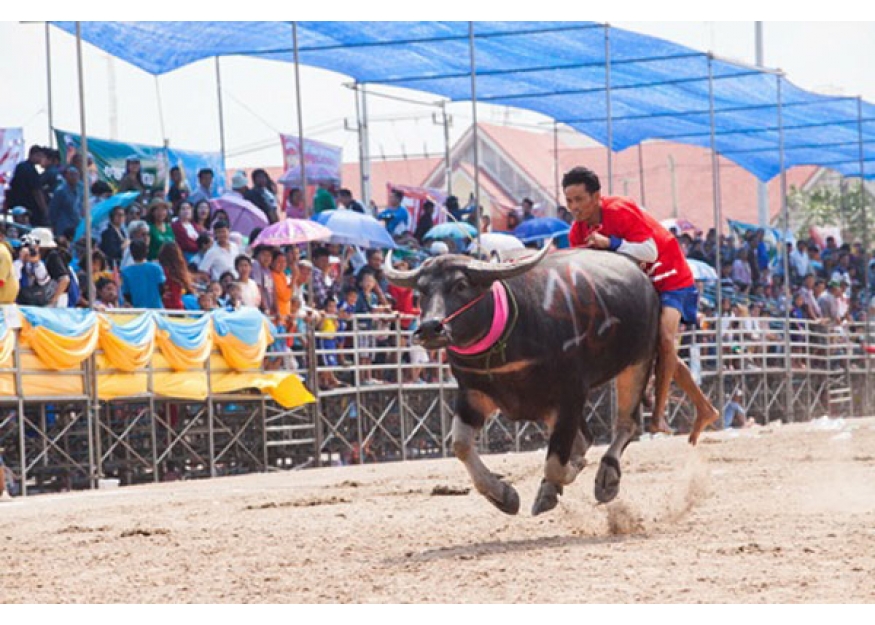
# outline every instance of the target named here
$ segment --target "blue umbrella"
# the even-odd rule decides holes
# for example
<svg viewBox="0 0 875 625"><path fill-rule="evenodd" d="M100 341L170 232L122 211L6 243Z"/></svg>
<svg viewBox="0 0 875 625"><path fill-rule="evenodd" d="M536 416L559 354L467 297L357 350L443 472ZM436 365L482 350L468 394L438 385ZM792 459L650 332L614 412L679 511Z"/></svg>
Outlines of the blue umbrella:
<svg viewBox="0 0 875 625"><path fill-rule="evenodd" d="M110 214L113 209L119 206L126 207L130 205L140 196L140 192L136 191L130 191L114 195L96 204L91 207L92 221L92 231L95 232L103 222L108 220ZM77 240L83 237L85 233L85 220L82 219L76 229L74 240Z"/></svg>
<svg viewBox="0 0 875 625"><path fill-rule="evenodd" d="M424 239L430 239L451 238L455 239L474 238L477 236L477 232L473 225L466 222L452 221L437 225L432 228L424 235Z"/></svg>
<svg viewBox="0 0 875 625"><path fill-rule="evenodd" d="M328 240L332 243L344 244L370 248L388 248L395 249L396 245L383 223L370 216L346 209L324 211L313 216L313 219L327 228L332 232L332 237Z"/></svg>
<svg viewBox="0 0 875 625"><path fill-rule="evenodd" d="M565 222L559 219L551 217L535 218L522 222L517 228L513 230L512 234L525 243L538 241L549 238L557 238L561 235L567 234L570 230L570 226Z"/></svg>

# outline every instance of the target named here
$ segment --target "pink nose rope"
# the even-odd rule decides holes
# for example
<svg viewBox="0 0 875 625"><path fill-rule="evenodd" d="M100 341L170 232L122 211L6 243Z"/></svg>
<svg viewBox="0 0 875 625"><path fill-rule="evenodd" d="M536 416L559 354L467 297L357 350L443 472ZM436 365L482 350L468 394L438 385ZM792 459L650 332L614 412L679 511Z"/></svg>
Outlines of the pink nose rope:
<svg viewBox="0 0 875 625"><path fill-rule="evenodd" d="M459 347L449 346L448 349L458 354L465 355L472 355L487 351L498 341L506 327L509 315L508 302L506 289L501 281L494 281L491 290L494 302L494 310L492 322L489 332L481 339L472 345L465 347ZM484 296L481 296L443 320L442 324L447 323L478 301Z"/></svg>

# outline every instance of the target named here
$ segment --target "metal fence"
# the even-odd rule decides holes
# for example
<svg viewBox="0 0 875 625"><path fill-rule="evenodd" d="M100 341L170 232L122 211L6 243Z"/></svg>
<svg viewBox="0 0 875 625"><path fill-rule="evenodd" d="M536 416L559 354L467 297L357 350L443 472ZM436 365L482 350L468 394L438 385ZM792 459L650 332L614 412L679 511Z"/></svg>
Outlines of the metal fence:
<svg viewBox="0 0 875 625"><path fill-rule="evenodd" d="M450 434L456 385L442 352L428 352L410 342L415 319L395 314L353 317L343 329L329 334L305 323L298 332L278 334L265 359L264 370L295 370L317 397L317 403L286 410L257 392L211 396L204 402L165 399L151 393L119 401L98 401L94 392L94 359L67 375L80 376L83 392L64 397L26 397L21 392L23 375L60 375L26 369L26 349L17 351L14 369L3 372L14 375L19 396L0 401L0 445L16 491L22 494L112 485L333 465L451 456ZM865 328L860 324L833 327L800 320L707 318L700 329L682 333L679 352L714 404L721 408L731 397L757 422L806 420L824 415L835 417L868 414L873 403ZM482 452L526 451L546 446L546 431L540 424L512 422L497 414L487 421L479 441ZM599 441L609 438L615 401L611 385L591 391L584 414ZM691 405L674 386L669 399L669 422L677 432L687 432L694 418ZM149 392L156 371L147 370ZM204 366L209 380L209 361Z"/></svg>

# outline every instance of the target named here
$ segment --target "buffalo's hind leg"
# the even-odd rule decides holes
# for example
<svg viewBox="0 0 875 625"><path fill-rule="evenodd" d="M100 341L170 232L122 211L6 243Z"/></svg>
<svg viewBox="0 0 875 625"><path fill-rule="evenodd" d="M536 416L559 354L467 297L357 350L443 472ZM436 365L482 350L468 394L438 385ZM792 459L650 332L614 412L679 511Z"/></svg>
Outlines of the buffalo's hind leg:
<svg viewBox="0 0 875 625"><path fill-rule="evenodd" d="M583 407L585 400L585 394L578 396L569 393L564 399L563 403L560 407L551 431L543 478L532 509L532 515L537 515L552 509L558 504L558 496L562 494L564 486L572 483L585 465L584 456L592 441L591 435L583 420Z"/></svg>
<svg viewBox="0 0 875 625"><path fill-rule="evenodd" d="M595 498L601 503L611 502L618 495L621 476L620 459L624 450L636 433L638 426L638 413L651 368L650 360L628 366L616 378L618 410L617 421L614 425L614 431L612 443L602 459L595 480Z"/></svg>
<svg viewBox="0 0 875 625"><path fill-rule="evenodd" d="M476 449L476 435L482 427L487 416L495 410L495 404L485 395L476 391L464 391L460 389L452 429L454 454L465 466L477 490L502 512L513 515L518 513L520 505L519 497L515 489L507 483L502 481L483 464Z"/></svg>

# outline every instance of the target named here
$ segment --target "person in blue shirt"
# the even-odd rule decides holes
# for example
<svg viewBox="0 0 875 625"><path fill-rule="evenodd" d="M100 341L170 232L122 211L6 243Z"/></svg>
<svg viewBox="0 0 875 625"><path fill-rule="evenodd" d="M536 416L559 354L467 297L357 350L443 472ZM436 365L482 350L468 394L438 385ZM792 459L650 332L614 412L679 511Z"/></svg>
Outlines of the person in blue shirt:
<svg viewBox="0 0 875 625"><path fill-rule="evenodd" d="M146 261L148 250L147 244L141 240L133 240L130 244L130 252L134 263L122 270L121 275L123 284L122 293L123 297L133 308L154 309L162 309L162 288L166 280L163 269L157 264Z"/></svg>
<svg viewBox="0 0 875 625"><path fill-rule="evenodd" d="M82 188L80 184L80 174L78 169L71 166L64 171L63 180L56 189L49 206L49 214L55 236L68 236L71 231L75 231L82 218Z"/></svg>
<svg viewBox="0 0 875 625"><path fill-rule="evenodd" d="M389 206L379 215L378 219L384 221L388 232L394 237L402 234L408 230L409 218L409 212L402 204L404 197L403 193L397 189L390 192Z"/></svg>

